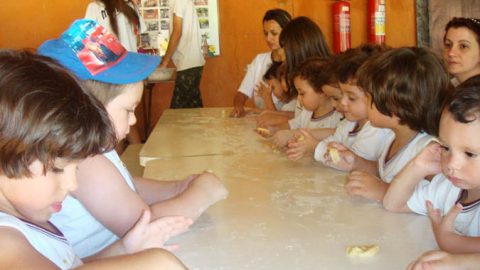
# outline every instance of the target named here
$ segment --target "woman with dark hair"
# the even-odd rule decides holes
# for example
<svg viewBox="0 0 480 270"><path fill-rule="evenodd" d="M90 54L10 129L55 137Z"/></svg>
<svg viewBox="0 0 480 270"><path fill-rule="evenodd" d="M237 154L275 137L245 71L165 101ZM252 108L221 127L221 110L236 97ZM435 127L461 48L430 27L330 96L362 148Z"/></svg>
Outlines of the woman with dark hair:
<svg viewBox="0 0 480 270"><path fill-rule="evenodd" d="M445 28L443 56L446 62L449 73L453 76L456 81L454 84L458 84L463 82L469 78L474 76L480 74L480 19L459 17L455 17L447 23Z"/></svg>
<svg viewBox="0 0 480 270"><path fill-rule="evenodd" d="M234 98L234 108L230 115L232 117L243 117L245 114L244 104L249 98L253 98L257 107L262 108L265 106L262 98L255 95L254 91L268 68L273 63L285 61L285 56L279 42L279 38L283 28L290 22L291 18L290 14L284 10L280 9L271 9L266 12L263 18L263 29L265 40L271 51L259 54L255 58L248 66L247 72ZM276 97L272 97L277 108L283 105Z"/></svg>

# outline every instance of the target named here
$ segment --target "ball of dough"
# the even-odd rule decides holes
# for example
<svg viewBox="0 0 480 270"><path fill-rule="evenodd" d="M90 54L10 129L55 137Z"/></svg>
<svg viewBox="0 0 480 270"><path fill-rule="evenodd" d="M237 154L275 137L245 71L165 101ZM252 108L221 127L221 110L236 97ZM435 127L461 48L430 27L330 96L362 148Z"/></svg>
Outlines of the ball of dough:
<svg viewBox="0 0 480 270"><path fill-rule="evenodd" d="M329 154L330 158L334 164L336 164L341 161L338 151L336 148L330 148L329 150Z"/></svg>
<svg viewBox="0 0 480 270"><path fill-rule="evenodd" d="M346 252L348 256L353 257L367 257L374 256L379 250L379 246L377 245L354 245L346 248Z"/></svg>
<svg viewBox="0 0 480 270"><path fill-rule="evenodd" d="M261 134L268 136L272 134L271 133L269 129L260 127L257 127L256 130L258 132Z"/></svg>

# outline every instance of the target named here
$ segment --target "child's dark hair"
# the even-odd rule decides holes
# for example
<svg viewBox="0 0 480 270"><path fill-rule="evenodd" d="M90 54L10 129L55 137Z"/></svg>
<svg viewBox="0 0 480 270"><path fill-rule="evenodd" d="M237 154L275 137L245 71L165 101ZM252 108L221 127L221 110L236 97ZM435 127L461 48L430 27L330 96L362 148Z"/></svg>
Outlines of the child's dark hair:
<svg viewBox="0 0 480 270"><path fill-rule="evenodd" d="M279 79L279 69L282 64L281 62L273 62L269 67L263 76L263 78L264 80Z"/></svg>
<svg viewBox="0 0 480 270"><path fill-rule="evenodd" d="M360 46L355 48L349 49L342 53L334 57L335 69L335 76L336 80L342 83L347 83L349 80L356 79L356 73L360 66L370 58L380 52L387 50L387 47L383 45L369 44L364 44Z"/></svg>
<svg viewBox="0 0 480 270"><path fill-rule="evenodd" d="M480 19L475 18L455 17L454 16L447 24L445 28L444 42L446 38L446 34L450 28L459 28L464 27L475 33L477 42L478 43L480 44Z"/></svg>
<svg viewBox="0 0 480 270"><path fill-rule="evenodd" d="M361 66L357 73L358 85L372 98L372 102L381 113L390 117L394 115L399 118L400 124L407 125L413 130L426 132L432 135L437 135L443 101L449 90L450 84L448 73L441 59L427 48L406 47L386 51L374 56Z"/></svg>
<svg viewBox="0 0 480 270"><path fill-rule="evenodd" d="M298 77L302 79L307 81L314 91L318 93L323 93L322 86L330 84L337 82L332 79L334 71L332 67L333 65L332 61L320 58L311 58L303 63L293 72L292 77L294 79Z"/></svg>
<svg viewBox="0 0 480 270"><path fill-rule="evenodd" d="M263 18L262 22L267 22L265 21L273 20L279 24L282 29L291 21L291 15L286 11L282 9L271 9L266 12Z"/></svg>
<svg viewBox="0 0 480 270"><path fill-rule="evenodd" d="M81 159L113 149L115 142L115 133L107 114L102 104L92 96L83 91L73 76L61 66L49 58L24 51L0 50L0 173L10 178L18 178L24 176L30 176L29 165L37 159L44 165L44 172L54 169L54 163L56 158L71 160Z"/></svg>
<svg viewBox="0 0 480 270"><path fill-rule="evenodd" d="M477 75L470 78L456 87L455 91L452 91L446 100L444 108L448 110L453 116L456 121L463 123L467 123L472 122L480 118L480 75Z"/></svg>

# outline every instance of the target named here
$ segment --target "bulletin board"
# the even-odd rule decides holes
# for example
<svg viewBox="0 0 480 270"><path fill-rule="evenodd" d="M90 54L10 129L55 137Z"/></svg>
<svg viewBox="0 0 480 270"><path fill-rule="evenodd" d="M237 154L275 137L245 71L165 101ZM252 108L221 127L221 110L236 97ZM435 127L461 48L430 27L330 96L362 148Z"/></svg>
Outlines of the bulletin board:
<svg viewBox="0 0 480 270"><path fill-rule="evenodd" d="M139 7L140 13L145 24L145 30L140 35L140 51L142 51L163 56L167 50L170 33L169 26L170 24L169 1L176 1L174 0L142 0ZM217 0L193 0L196 9L199 22L200 31L202 38L202 48L207 56L216 56L220 55L219 33L218 6Z"/></svg>

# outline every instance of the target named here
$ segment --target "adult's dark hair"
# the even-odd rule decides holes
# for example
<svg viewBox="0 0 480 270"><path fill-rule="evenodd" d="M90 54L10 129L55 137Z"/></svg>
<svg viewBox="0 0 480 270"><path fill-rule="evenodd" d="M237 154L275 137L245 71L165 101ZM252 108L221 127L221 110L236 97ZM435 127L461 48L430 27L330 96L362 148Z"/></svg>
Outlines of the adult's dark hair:
<svg viewBox="0 0 480 270"><path fill-rule="evenodd" d="M283 29L280 35L280 46L284 49L286 58L285 62L286 66L286 81L290 91L296 91L290 74L302 63L308 59L317 57L322 58L329 58L331 54L330 50L325 40L325 38L319 26L309 18L301 16L294 19Z"/></svg>
<svg viewBox="0 0 480 270"><path fill-rule="evenodd" d="M474 33L475 33L477 42L480 44L480 19L475 18L455 17L449 21L445 27L444 41L445 41L447 32L451 28L459 28L463 27L468 29Z"/></svg>
<svg viewBox="0 0 480 270"><path fill-rule="evenodd" d="M139 17L134 7L133 6L135 5L132 0L96 0L103 3L105 7L113 32L118 36L118 28L117 11L125 15L128 20L132 25L139 26Z"/></svg>
<svg viewBox="0 0 480 270"><path fill-rule="evenodd" d="M442 60L428 48L404 47L383 52L369 59L357 72L358 84L366 93L372 97L372 102L380 113L389 116L397 116L402 124L407 125L413 130L426 132L432 135L438 135L438 128L442 105L450 89L450 82L448 73Z"/></svg>
<svg viewBox="0 0 480 270"><path fill-rule="evenodd" d="M463 123L467 123L472 122L480 118L480 75L476 75L468 79L456 87L455 91L452 91L446 100L444 108L448 110L453 116L456 121Z"/></svg>
<svg viewBox="0 0 480 270"><path fill-rule="evenodd" d="M262 22L267 22L265 21L273 20L279 24L282 29L292 20L291 15L286 11L282 9L269 9L265 14L263 18Z"/></svg>
<svg viewBox="0 0 480 270"><path fill-rule="evenodd" d="M49 58L24 51L0 50L0 172L10 178L18 178L24 176L30 176L29 165L37 159L43 164L44 172L54 169L55 158L61 158L69 160L78 160L113 149L115 142L115 132L112 126L107 113L101 103L81 88L74 77L61 66Z"/></svg>

